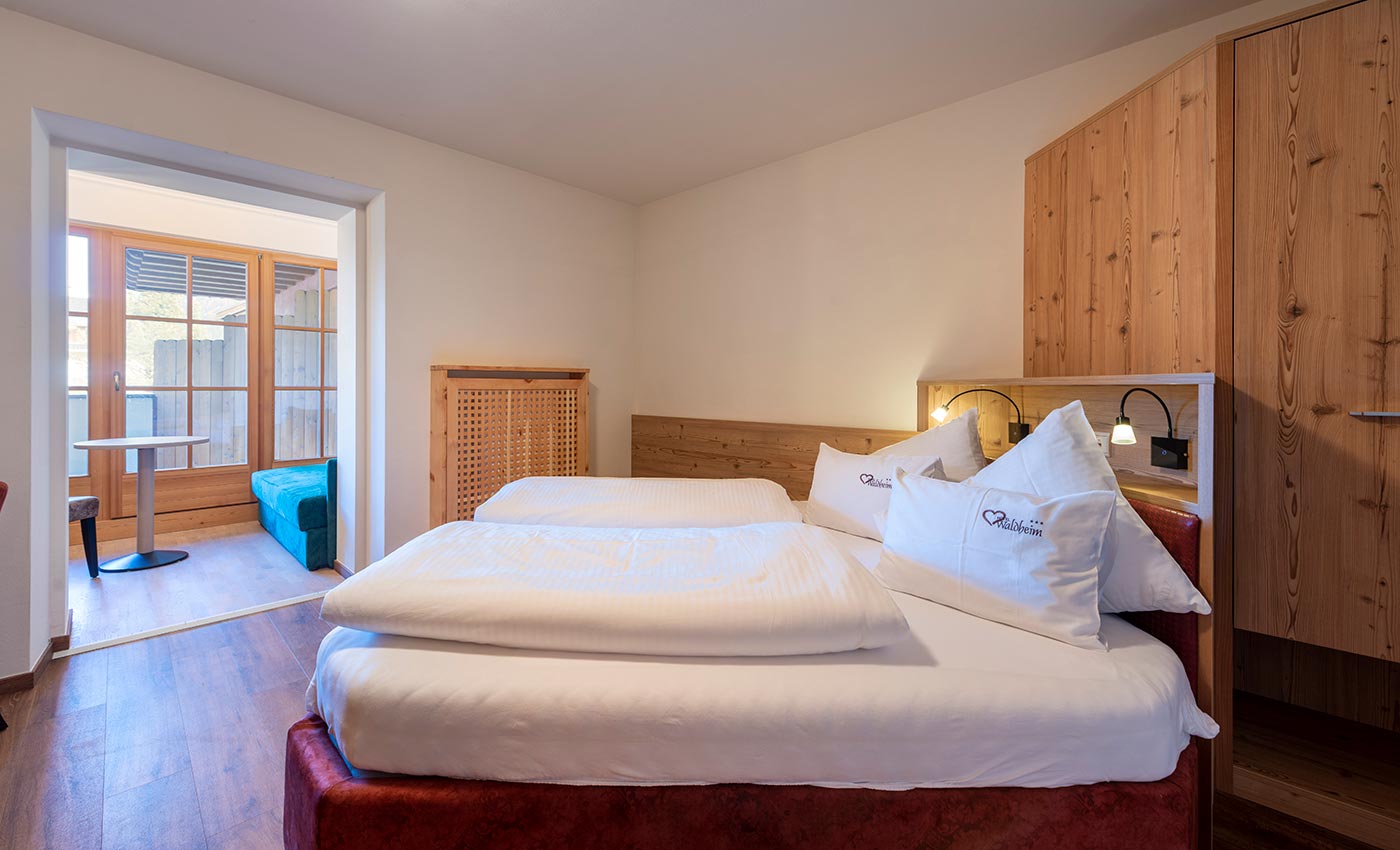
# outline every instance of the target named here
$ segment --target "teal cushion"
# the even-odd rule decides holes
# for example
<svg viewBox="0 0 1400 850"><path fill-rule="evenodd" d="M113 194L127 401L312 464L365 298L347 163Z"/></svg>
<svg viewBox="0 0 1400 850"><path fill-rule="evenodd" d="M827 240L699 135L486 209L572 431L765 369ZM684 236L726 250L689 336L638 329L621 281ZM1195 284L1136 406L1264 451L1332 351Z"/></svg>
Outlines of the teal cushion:
<svg viewBox="0 0 1400 850"><path fill-rule="evenodd" d="M328 519L327 500L327 467L321 463L307 466L287 467L254 472L251 477L253 495L264 505L303 531L326 527Z"/></svg>

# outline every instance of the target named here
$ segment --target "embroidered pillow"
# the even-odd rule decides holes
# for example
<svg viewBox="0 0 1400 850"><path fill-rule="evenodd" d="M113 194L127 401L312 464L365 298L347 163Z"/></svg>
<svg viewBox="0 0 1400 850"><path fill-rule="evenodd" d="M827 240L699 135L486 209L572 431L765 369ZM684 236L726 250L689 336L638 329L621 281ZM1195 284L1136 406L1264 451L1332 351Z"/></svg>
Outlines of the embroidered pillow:
<svg viewBox="0 0 1400 850"><path fill-rule="evenodd" d="M1027 494L907 476L901 472L894 481L885 531L884 548L876 571L887 587L1079 647L1104 649L1099 633L1098 573L1115 504L1112 491L1088 492L1046 500Z"/></svg>
<svg viewBox="0 0 1400 850"><path fill-rule="evenodd" d="M907 457L933 456L942 459L946 479L952 481L963 481L989 464L982 449L978 428L977 409L972 409L954 419L905 440L872 453L876 455L897 455Z"/></svg>
<svg viewBox="0 0 1400 850"><path fill-rule="evenodd" d="M881 535L875 518L887 508L896 470L903 469L915 474L943 478L943 467L938 457L915 457L888 455L861 455L842 452L823 443L820 447L806 511L806 520L811 523L855 535L879 540Z"/></svg>
<svg viewBox="0 0 1400 850"><path fill-rule="evenodd" d="M1150 611L1210 613L1210 605L1122 495L1115 475L1103 455L1079 400L1051 412L1030 435L967 482L974 485L1035 494L1044 499L1095 490L1109 490L1116 495L1116 511L1109 538L1101 584L1101 612Z"/></svg>

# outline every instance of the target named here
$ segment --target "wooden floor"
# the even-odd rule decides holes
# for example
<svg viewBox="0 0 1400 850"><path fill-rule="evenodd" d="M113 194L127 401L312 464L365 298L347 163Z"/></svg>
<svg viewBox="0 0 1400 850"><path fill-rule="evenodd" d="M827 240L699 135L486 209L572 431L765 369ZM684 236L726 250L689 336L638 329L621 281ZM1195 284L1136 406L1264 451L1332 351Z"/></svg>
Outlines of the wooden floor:
<svg viewBox="0 0 1400 850"><path fill-rule="evenodd" d="M36 689L0 697L0 711L12 727L0 735L0 847L68 850L275 850L281 847L284 738L287 727L305 713L304 694L320 640L330 628L318 617L319 603L311 602L195 629L90 652L53 662ZM1224 796L1217 801L1216 845L1217 850L1374 850L1253 803Z"/></svg>
<svg viewBox="0 0 1400 850"><path fill-rule="evenodd" d="M53 662L35 689L0 697L0 710L11 727L0 735L0 848L175 850L273 850L280 848L285 731L305 712L304 695L321 637L330 629L319 619L319 601L74 656Z"/></svg>
<svg viewBox="0 0 1400 850"><path fill-rule="evenodd" d="M131 573L100 573L98 579L90 579L80 546L71 549L68 570L69 605L73 612L72 646L78 647L329 589L342 579L330 568L309 572L255 522L161 534L156 537L159 548L187 549L191 557L174 565ZM99 555L103 559L135 551L134 539L99 542Z"/></svg>

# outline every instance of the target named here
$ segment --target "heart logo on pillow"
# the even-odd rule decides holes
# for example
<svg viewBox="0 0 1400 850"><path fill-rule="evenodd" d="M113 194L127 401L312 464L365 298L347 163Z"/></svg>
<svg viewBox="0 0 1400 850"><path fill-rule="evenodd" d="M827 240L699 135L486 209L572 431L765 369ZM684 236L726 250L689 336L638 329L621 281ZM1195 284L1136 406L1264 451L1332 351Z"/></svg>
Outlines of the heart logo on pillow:
<svg viewBox="0 0 1400 850"><path fill-rule="evenodd" d="M860 480L862 484L868 485L872 484L875 480L875 476L866 472L865 474L860 475Z"/></svg>
<svg viewBox="0 0 1400 850"><path fill-rule="evenodd" d="M1006 518L1006 513L1002 511L989 509L982 512L982 517L987 524L991 526L999 526Z"/></svg>

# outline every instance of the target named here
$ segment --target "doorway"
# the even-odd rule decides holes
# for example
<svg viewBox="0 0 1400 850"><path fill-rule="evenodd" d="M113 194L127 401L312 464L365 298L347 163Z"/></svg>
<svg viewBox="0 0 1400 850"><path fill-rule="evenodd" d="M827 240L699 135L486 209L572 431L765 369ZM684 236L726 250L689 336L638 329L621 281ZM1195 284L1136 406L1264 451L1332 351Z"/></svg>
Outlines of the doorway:
<svg viewBox="0 0 1400 850"><path fill-rule="evenodd" d="M186 181L168 169L92 154L75 153L69 170L68 287L69 495L96 498L99 563L136 550L140 509L137 451L77 449L85 441L121 438L198 438L200 443L154 449L154 527L161 547L189 553L184 560L154 569L92 574L78 524L71 527L67 577L74 652L313 598L341 581L330 556L313 562L267 533L268 513L260 512L255 473L297 467L323 470L336 455L339 291L337 221L191 191L209 186L208 178Z"/></svg>

